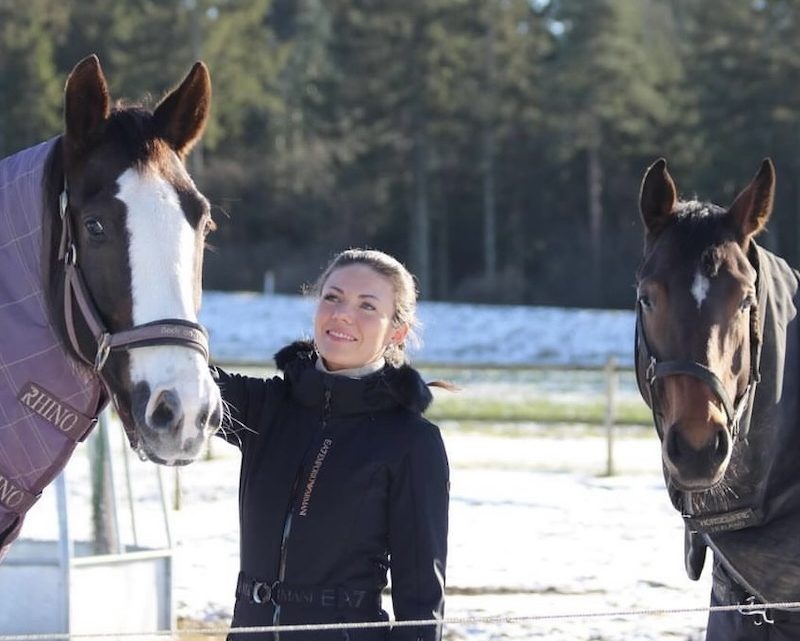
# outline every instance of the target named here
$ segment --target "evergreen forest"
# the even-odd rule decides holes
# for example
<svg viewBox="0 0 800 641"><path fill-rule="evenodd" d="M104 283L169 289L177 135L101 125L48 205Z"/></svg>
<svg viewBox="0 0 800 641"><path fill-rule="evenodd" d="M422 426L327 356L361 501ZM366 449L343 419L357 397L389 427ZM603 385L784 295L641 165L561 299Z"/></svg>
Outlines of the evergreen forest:
<svg viewBox="0 0 800 641"><path fill-rule="evenodd" d="M193 177L210 201L218 228L209 240L204 284L207 289L261 290L266 280L278 292L297 293L337 251L350 246L372 246L395 254L417 274L422 297L429 300L615 308L631 308L642 239L637 203L640 180L649 163L664 156L684 198L700 196L727 206L768 155L775 161L778 177L775 213L762 243L800 264L800 2L793 0L89 0L0 0L0 158L61 132L63 85L72 66L91 52L99 56L114 96L151 105L200 58L210 67L214 90L211 120L202 143L188 160Z"/></svg>

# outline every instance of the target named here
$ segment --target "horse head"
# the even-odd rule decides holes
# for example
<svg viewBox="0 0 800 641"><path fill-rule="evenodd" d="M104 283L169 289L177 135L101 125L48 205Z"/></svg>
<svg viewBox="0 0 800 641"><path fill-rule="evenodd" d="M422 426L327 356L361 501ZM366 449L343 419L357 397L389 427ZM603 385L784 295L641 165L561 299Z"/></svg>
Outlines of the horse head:
<svg viewBox="0 0 800 641"><path fill-rule="evenodd" d="M727 470L740 419L757 376L755 352L758 344L756 271L748 257L752 239L765 227L771 213L775 186L773 162L765 158L756 176L727 209L710 203L678 200L675 184L662 158L648 169L641 185L640 212L645 228L644 257L637 274L637 376L644 400L651 406L662 445L662 457L666 473L677 488L686 491L703 491L718 484Z"/></svg>
<svg viewBox="0 0 800 641"><path fill-rule="evenodd" d="M183 162L203 132L210 107L211 87L208 69L197 62L179 86L165 96L152 111L139 107L112 107L107 83L97 58L92 55L76 65L65 85L65 130L49 177L48 192L52 207L60 210L62 225L50 229L50 304L55 318L75 355L96 370L113 400L133 446L153 461L173 465L188 463L199 455L209 434L218 429L221 419L221 396L209 372L206 333L197 323L205 236L212 227L208 203L192 181Z"/></svg>

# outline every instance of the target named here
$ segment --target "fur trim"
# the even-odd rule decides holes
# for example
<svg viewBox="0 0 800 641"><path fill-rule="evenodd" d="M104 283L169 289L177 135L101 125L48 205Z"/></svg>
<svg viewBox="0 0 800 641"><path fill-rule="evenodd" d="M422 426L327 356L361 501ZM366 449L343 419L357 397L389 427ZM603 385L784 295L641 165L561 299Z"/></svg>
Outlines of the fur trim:
<svg viewBox="0 0 800 641"><path fill-rule="evenodd" d="M426 410L433 400L432 393L416 369L407 364L397 367L387 363L382 372L370 376L377 376L392 397L402 406L415 413L421 414ZM307 360L313 363L317 357L313 341L304 340L294 342L278 351L274 357L277 368L282 371L286 371L294 362Z"/></svg>
<svg viewBox="0 0 800 641"><path fill-rule="evenodd" d="M412 367L408 365L397 367L387 365L383 371L383 377L390 392L400 405L416 413L422 414L429 406L433 399L431 391L418 372Z"/></svg>
<svg viewBox="0 0 800 641"><path fill-rule="evenodd" d="M316 361L315 349L313 341L302 340L296 341L278 351L273 357L277 367L280 371L285 371L287 366L293 361L299 359L306 358Z"/></svg>

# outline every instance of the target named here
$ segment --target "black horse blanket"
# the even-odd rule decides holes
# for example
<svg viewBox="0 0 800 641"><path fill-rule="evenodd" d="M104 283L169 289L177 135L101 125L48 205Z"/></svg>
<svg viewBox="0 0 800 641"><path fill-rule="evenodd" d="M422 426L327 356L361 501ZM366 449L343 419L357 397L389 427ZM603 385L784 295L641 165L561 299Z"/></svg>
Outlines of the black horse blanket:
<svg viewBox="0 0 800 641"><path fill-rule="evenodd" d="M43 182L47 160L55 144L54 139L0 160L0 561L4 558L10 544L18 535L24 516L43 490L64 467L75 446L92 428L103 401L102 385L92 371L69 355L51 323L46 298L46 279L43 273L42 222L44 207Z"/></svg>
<svg viewBox="0 0 800 641"><path fill-rule="evenodd" d="M698 546L706 545L714 550L716 559L739 586L763 602L787 602L800 600L800 415L798 408L800 353L800 324L797 317L800 289L800 275L779 257L753 243L749 258L758 272L757 291L761 342L759 369L761 378L747 412L742 419L739 437L735 443L729 468L720 484L708 491L696 493L681 492L667 481L671 500L685 517L691 545L687 549L687 570L691 578L699 578L704 554L698 554Z"/></svg>

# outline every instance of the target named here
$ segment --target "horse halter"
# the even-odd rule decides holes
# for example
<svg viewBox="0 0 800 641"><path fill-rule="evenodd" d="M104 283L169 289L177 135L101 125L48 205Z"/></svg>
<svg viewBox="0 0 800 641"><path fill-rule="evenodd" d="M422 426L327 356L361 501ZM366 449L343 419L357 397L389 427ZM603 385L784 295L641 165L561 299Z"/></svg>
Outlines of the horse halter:
<svg viewBox="0 0 800 641"><path fill-rule="evenodd" d="M65 175L63 190L59 197L59 212L62 228L58 253L59 260L63 260L65 272L64 303L65 324L71 346L80 359L91 366L112 398L110 387L103 372L109 356L113 350L126 350L155 345L176 345L190 348L199 352L208 363L209 357L208 335L204 327L194 322L183 319L169 318L137 325L125 330L110 332L104 324L90 295L78 262L77 250L73 237L67 180ZM93 357L87 356L82 350L77 337L73 312L73 301L77 302L81 315L96 343L96 350ZM133 430L126 425L125 429L132 446L136 450L138 439Z"/></svg>
<svg viewBox="0 0 800 641"><path fill-rule="evenodd" d="M642 356L647 364L644 374L644 384L646 384L655 427L660 437L664 437L664 430L660 420L661 414L658 409L656 384L658 380L672 375L686 375L694 377L708 386L722 403L727 419L727 427L733 441L739 436L741 419L757 385L760 380L759 364L760 344L755 323L750 322L750 370L748 383L744 391L738 399L731 399L719 377L709 368L695 361L683 360L675 360L659 361L650 347L644 328L641 305L637 300L636 314L635 343L637 351L635 362L636 381L641 394L646 401L648 397L645 393L638 358ZM754 303L752 308L757 309Z"/></svg>

